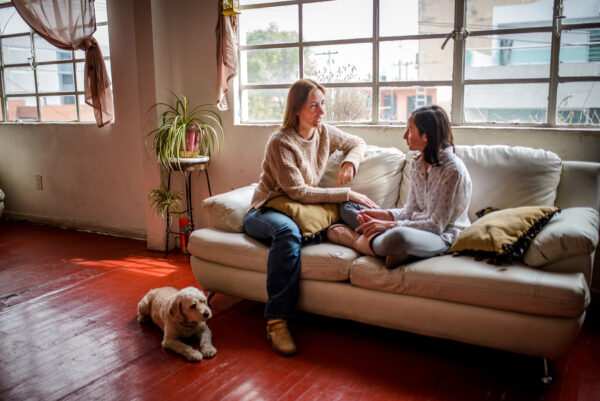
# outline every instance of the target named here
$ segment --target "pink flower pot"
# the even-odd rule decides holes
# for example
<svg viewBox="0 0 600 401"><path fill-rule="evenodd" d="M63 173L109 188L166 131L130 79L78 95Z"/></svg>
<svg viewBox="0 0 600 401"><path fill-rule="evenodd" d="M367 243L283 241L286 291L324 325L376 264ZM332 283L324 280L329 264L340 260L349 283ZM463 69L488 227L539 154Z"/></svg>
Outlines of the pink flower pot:
<svg viewBox="0 0 600 401"><path fill-rule="evenodd" d="M187 128L186 132L185 147L185 152L182 146L180 150L180 157L189 158L198 157L199 153L198 147L200 139L200 132L197 126L194 125Z"/></svg>

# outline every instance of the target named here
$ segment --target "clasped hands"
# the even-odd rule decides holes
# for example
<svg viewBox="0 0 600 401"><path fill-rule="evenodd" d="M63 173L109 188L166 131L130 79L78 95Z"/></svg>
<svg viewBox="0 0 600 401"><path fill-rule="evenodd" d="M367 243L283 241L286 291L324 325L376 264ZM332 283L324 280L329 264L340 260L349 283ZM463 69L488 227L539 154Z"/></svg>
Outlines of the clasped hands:
<svg viewBox="0 0 600 401"><path fill-rule="evenodd" d="M390 211L383 209L362 209L357 214L357 219L360 224L355 231L360 232L367 237L383 232L396 226L396 224Z"/></svg>

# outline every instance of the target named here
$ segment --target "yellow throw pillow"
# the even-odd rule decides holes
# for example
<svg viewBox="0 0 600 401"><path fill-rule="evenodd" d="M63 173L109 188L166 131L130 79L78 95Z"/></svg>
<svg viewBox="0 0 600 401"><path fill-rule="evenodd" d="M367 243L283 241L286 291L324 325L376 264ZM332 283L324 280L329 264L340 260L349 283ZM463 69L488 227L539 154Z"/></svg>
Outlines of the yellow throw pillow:
<svg viewBox="0 0 600 401"><path fill-rule="evenodd" d="M264 206L277 210L287 215L294 220L305 238L313 238L326 229L332 224L340 220L338 208L339 203L329 203L317 204L301 203L293 200L286 196L281 196L269 200Z"/></svg>
<svg viewBox="0 0 600 401"><path fill-rule="evenodd" d="M526 206L496 211L484 215L461 233L448 252L458 255L468 255L473 256L477 259L490 259L489 263L498 264L506 263L521 258L532 240L543 227L560 209L552 206Z"/></svg>

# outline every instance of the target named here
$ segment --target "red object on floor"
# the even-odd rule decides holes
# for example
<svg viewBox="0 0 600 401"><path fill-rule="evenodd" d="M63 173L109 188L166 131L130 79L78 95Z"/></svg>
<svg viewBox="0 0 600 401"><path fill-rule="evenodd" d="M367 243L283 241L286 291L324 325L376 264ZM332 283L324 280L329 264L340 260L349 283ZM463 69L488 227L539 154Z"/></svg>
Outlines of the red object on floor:
<svg viewBox="0 0 600 401"><path fill-rule="evenodd" d="M162 332L155 325L139 325L136 319L137 303L149 289L170 285L179 288L196 284L187 255L147 251L145 242L0 220L0 399L5 400L219 400L489 400L597 401L600 393L600 318L596 304L591 307L581 332L573 346L553 363L554 384L544 387L540 382L542 371L541 359L300 312L289 326L300 352L293 358L281 357L272 351L266 339L262 304L219 294L212 299L213 318L208 321L218 351L216 357L193 364L161 348Z"/></svg>
<svg viewBox="0 0 600 401"><path fill-rule="evenodd" d="M179 233L181 248L181 253L187 253L187 246L189 242L189 238L191 229L189 222L189 218L185 217L179 217Z"/></svg>

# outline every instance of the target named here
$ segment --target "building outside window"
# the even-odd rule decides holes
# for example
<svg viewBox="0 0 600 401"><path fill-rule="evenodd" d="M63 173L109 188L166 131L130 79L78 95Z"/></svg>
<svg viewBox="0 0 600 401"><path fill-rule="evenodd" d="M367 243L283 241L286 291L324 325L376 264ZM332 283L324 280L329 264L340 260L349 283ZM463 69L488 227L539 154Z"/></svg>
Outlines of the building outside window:
<svg viewBox="0 0 600 401"><path fill-rule="evenodd" d="M241 0L240 33L240 72L237 87L236 110L239 123L281 122L289 84L302 77L315 79L326 87L327 121L363 124L403 124L412 110L423 105L435 103L446 109L455 125L486 124L560 126L600 126L600 0L328 0Z"/></svg>
<svg viewBox="0 0 600 401"><path fill-rule="evenodd" d="M35 121L40 122L76 121L83 122L95 122L94 109L87 105L84 98L84 73L85 51L68 51L56 48L31 30L9 1L0 0L0 55L2 63L1 76L1 95L0 121L9 122ZM110 56L106 0L96 0L94 3L97 27L94 36L100 47L110 77Z"/></svg>

